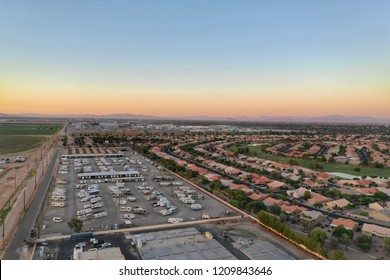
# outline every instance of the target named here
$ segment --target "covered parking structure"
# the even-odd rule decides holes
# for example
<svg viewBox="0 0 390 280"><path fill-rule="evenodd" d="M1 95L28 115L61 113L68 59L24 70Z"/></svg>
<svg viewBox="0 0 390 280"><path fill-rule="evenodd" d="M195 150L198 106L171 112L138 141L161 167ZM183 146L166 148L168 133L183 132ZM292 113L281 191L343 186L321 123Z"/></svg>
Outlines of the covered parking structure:
<svg viewBox="0 0 390 280"><path fill-rule="evenodd" d="M143 182L144 178L138 171L134 170L127 170L125 171L101 172L81 173L77 174L77 176L79 180L90 179L113 179L117 180L138 181L142 180Z"/></svg>

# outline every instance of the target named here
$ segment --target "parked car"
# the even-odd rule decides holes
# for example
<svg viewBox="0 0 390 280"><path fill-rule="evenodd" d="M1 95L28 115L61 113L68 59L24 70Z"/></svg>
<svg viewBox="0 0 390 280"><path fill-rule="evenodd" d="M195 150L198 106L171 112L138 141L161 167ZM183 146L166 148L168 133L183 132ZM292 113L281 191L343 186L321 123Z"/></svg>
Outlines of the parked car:
<svg viewBox="0 0 390 280"><path fill-rule="evenodd" d="M53 222L62 222L65 220L61 217L53 217Z"/></svg>

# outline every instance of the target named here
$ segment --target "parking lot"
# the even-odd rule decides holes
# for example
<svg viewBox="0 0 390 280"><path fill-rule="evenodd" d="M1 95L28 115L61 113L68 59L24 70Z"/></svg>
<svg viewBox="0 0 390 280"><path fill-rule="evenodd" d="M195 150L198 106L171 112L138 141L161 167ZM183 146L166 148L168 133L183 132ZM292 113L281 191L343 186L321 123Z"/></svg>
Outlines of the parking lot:
<svg viewBox="0 0 390 280"><path fill-rule="evenodd" d="M41 236L47 236L74 233L66 224L74 217L78 216L84 219L83 230L91 230L95 231L120 227L136 227L168 223L168 219L172 222L188 221L211 217L222 217L226 215L228 208L192 187L138 154L129 151L124 153L123 157L73 159L63 160L57 177L56 184L49 196L50 202L44 218ZM138 171L142 178L131 182L116 178L82 179L78 178L78 172L89 174L93 172L123 172L133 170ZM200 204L202 209L197 211L190 209L195 204ZM62 218L64 221L53 221L54 217ZM92 192L96 192L96 197L92 197ZM79 193L85 193L85 198ZM94 218L100 215L102 218ZM133 178L122 178L126 180Z"/></svg>

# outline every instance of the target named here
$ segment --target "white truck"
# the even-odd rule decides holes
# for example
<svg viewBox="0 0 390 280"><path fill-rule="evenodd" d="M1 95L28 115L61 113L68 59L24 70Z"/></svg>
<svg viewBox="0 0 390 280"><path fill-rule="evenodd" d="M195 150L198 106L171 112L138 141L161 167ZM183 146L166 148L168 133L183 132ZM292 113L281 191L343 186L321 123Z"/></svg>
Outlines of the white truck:
<svg viewBox="0 0 390 280"><path fill-rule="evenodd" d="M193 199L204 199L205 198L204 195L196 194L192 194L187 197L189 197Z"/></svg>
<svg viewBox="0 0 390 280"><path fill-rule="evenodd" d="M168 218L168 223L179 223L183 222L184 219L182 218Z"/></svg>
<svg viewBox="0 0 390 280"><path fill-rule="evenodd" d="M202 210L202 205L200 204L191 204L191 209L195 211Z"/></svg>
<svg viewBox="0 0 390 280"><path fill-rule="evenodd" d="M87 208L87 209L78 210L77 213L78 216L90 213L92 212L92 209L91 208Z"/></svg>
<svg viewBox="0 0 390 280"><path fill-rule="evenodd" d="M147 209L142 208L138 207L137 208L133 208L133 212L137 214L146 214L148 212Z"/></svg>
<svg viewBox="0 0 390 280"><path fill-rule="evenodd" d="M195 202L195 200L191 198L185 197L179 199L181 200L181 201L186 204L194 204Z"/></svg>
<svg viewBox="0 0 390 280"><path fill-rule="evenodd" d="M100 201L102 201L102 197L95 197L90 199L90 203L96 203Z"/></svg>
<svg viewBox="0 0 390 280"><path fill-rule="evenodd" d="M78 218L83 221L88 220L92 218L92 213L87 213L89 214L79 215Z"/></svg>
<svg viewBox="0 0 390 280"><path fill-rule="evenodd" d="M96 202L98 203L91 204L91 208L94 209L103 207L103 202Z"/></svg>
<svg viewBox="0 0 390 280"><path fill-rule="evenodd" d="M63 201L53 201L49 204L53 207L65 207L65 202Z"/></svg>
<svg viewBox="0 0 390 280"><path fill-rule="evenodd" d="M66 196L64 195L52 195L51 198L52 200L57 201L64 201L66 200Z"/></svg>
<svg viewBox="0 0 390 280"><path fill-rule="evenodd" d="M136 201L136 197L130 197L132 196L128 197L127 196L127 200L130 202L135 202Z"/></svg>
<svg viewBox="0 0 390 280"><path fill-rule="evenodd" d="M132 211L132 207L122 206L120 208L120 212L131 212Z"/></svg>
<svg viewBox="0 0 390 280"><path fill-rule="evenodd" d="M96 219L106 217L107 216L107 212L105 211L101 211L103 212L98 212L94 214L94 218Z"/></svg>
<svg viewBox="0 0 390 280"><path fill-rule="evenodd" d="M134 219L135 217L135 215L133 214L125 214L123 215L124 219Z"/></svg>

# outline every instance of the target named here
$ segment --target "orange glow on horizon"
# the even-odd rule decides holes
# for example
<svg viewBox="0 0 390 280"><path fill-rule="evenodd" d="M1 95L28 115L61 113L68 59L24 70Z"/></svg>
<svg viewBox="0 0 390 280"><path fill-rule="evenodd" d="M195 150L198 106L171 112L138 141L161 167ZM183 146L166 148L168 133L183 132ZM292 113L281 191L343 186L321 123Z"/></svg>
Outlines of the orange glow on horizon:
<svg viewBox="0 0 390 280"><path fill-rule="evenodd" d="M304 89L286 88L259 88L247 90L218 88L214 89L190 88L151 88L107 87L86 87L51 85L45 87L39 86L29 88L19 85L20 86L7 87L0 96L0 112L13 114L22 113L65 114L138 114L160 116L195 116L199 115L216 116L318 116L338 114L348 116L355 116L390 117L390 94L385 90L377 89L375 93L370 93L363 89L356 89L351 92L333 89L332 93L328 93L323 89L317 90L315 94L312 88Z"/></svg>

